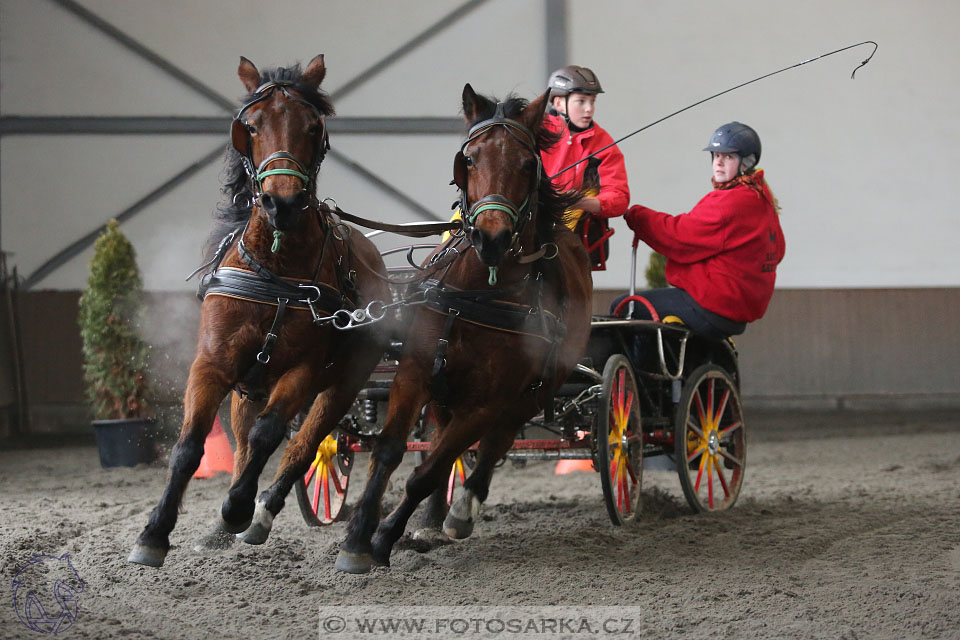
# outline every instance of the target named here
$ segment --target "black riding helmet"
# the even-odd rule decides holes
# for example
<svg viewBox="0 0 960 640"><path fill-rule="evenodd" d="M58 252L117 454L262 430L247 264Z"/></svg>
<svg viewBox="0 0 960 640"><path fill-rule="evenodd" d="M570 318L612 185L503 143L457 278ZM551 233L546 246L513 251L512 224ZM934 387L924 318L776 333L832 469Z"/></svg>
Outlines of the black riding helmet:
<svg viewBox="0 0 960 640"><path fill-rule="evenodd" d="M756 166L761 156L761 141L755 130L748 126L738 122L731 122L716 129L704 151L724 153L736 153L740 158L739 174L743 174L748 172Z"/></svg>

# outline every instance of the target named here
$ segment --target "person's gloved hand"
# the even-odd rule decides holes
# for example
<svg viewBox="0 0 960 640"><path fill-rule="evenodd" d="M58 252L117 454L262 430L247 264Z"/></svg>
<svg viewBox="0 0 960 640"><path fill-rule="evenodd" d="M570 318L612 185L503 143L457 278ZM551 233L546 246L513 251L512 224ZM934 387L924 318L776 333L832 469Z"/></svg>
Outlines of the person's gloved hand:
<svg viewBox="0 0 960 640"><path fill-rule="evenodd" d="M624 218L629 228L636 234L640 233L641 224L644 214L644 210L645 208L639 205L633 205L624 213Z"/></svg>

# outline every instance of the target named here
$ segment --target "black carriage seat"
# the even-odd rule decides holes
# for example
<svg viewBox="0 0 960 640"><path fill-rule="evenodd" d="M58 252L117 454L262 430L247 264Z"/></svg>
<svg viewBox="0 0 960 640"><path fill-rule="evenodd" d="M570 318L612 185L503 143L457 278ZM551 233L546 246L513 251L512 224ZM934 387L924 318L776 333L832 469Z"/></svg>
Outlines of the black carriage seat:
<svg viewBox="0 0 960 640"><path fill-rule="evenodd" d="M686 328L686 326L682 319L674 315L668 315L663 318L661 322L664 324L673 325L677 325ZM691 334L696 335L705 340L718 341L726 342L731 349L736 353L736 345L732 337L727 337L723 340L719 340L698 334L695 332L691 331Z"/></svg>

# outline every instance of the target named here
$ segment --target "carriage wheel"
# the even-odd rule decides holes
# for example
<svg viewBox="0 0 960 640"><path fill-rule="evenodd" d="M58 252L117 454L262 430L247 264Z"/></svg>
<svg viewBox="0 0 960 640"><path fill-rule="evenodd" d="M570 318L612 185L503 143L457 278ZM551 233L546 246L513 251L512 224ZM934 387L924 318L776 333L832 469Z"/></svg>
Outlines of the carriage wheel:
<svg viewBox="0 0 960 640"><path fill-rule="evenodd" d="M319 445L314 459L301 481L295 484L297 499L303 517L310 526L322 526L331 524L339 519L345 504L350 473L352 469L354 456L348 445L345 435L338 431L327 436Z"/></svg>
<svg viewBox="0 0 960 640"><path fill-rule="evenodd" d="M597 466L601 475L601 482L608 513L614 525L621 525L635 519L639 510L643 463L641 419L636 383L629 360L621 354L617 354L608 359L603 372L603 394L596 432Z"/></svg>
<svg viewBox="0 0 960 640"><path fill-rule="evenodd" d="M446 495L446 501L448 506L452 505L455 499L458 487L462 487L468 476L476 465L476 451L467 451L457 458L453 465L447 484ZM436 431L437 423L435 414L431 406L427 405L423 410L421 417L422 423L421 436L416 440L431 440ZM414 463L419 466L426 458L428 452L414 451Z"/></svg>
<svg viewBox="0 0 960 640"><path fill-rule="evenodd" d="M729 509L736 501L742 484L745 465L746 439L739 394L734 383L727 372L718 366L707 364L696 369L685 383L678 407L675 428L675 449L681 485L688 503L697 511L715 511Z"/></svg>

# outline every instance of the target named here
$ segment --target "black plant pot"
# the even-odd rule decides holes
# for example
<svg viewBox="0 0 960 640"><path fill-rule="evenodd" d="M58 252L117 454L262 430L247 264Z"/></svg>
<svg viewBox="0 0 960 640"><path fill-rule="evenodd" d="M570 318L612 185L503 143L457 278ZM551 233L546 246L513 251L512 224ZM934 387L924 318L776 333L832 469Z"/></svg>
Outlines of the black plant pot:
<svg viewBox="0 0 960 640"><path fill-rule="evenodd" d="M152 435L155 419L151 418L125 419L97 420L92 422L99 451L101 467L105 468L123 466L128 468L138 464L153 462L157 456L155 443Z"/></svg>

